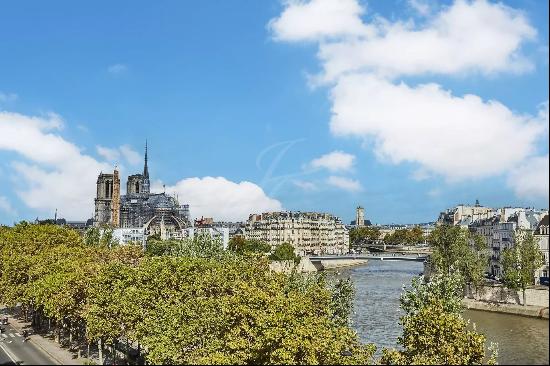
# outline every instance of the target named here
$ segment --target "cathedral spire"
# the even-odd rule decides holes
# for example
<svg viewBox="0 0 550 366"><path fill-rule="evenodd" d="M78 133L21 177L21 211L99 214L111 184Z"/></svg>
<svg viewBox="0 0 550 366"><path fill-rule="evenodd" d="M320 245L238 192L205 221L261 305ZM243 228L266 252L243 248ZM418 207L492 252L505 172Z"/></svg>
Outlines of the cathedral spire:
<svg viewBox="0 0 550 366"><path fill-rule="evenodd" d="M147 139L145 142L145 154L143 176L142 186L140 190L139 188L140 193L150 194L150 184L148 166L148 154Z"/></svg>
<svg viewBox="0 0 550 366"><path fill-rule="evenodd" d="M143 174L144 178L149 178L148 166L147 162L148 164L147 140L145 142L145 161Z"/></svg>

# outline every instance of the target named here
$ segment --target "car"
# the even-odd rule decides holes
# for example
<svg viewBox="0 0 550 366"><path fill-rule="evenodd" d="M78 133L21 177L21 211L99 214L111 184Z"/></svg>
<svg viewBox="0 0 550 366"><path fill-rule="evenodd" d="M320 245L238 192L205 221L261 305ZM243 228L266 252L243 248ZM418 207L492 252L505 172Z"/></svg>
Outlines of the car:
<svg viewBox="0 0 550 366"><path fill-rule="evenodd" d="M539 283L542 285L549 286L550 284L550 278L548 277L540 277L539 279Z"/></svg>

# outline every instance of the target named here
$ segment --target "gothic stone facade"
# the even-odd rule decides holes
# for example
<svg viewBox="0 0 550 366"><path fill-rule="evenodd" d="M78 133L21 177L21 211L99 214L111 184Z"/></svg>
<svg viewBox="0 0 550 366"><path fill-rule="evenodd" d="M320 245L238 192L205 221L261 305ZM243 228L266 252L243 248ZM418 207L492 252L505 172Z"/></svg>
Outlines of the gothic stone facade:
<svg viewBox="0 0 550 366"><path fill-rule="evenodd" d="M187 205L180 206L177 199L164 193L151 193L147 156L147 146L146 144L144 169L142 174L135 174L128 177L126 195L117 196L116 192L120 192L120 182L117 169L113 174L100 174L97 181L97 193L95 201L95 212L94 225L99 226L107 225L117 228L144 228L147 234L159 234L163 238L179 237L185 228L189 226L188 209Z"/></svg>

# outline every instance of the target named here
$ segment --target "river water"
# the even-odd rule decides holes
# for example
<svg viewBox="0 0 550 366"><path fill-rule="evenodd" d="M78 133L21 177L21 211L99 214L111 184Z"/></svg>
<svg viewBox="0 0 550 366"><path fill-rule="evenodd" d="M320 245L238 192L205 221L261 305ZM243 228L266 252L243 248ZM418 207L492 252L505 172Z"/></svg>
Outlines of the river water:
<svg viewBox="0 0 550 366"><path fill-rule="evenodd" d="M355 311L352 317L353 326L357 331L362 341L376 344L379 350L385 348L397 347L397 338L402 334L402 329L398 322L403 313L399 306L399 298L404 285L409 286L413 277L423 273L423 264L419 262L397 261L379 261L371 260L366 266L362 266L339 270L337 277L350 277L354 282L356 291L355 302ZM518 316L476 311L466 311L462 316L476 323L478 331L485 334L487 339L487 346L491 342L498 342L499 346L498 364L549 364L549 321Z"/></svg>

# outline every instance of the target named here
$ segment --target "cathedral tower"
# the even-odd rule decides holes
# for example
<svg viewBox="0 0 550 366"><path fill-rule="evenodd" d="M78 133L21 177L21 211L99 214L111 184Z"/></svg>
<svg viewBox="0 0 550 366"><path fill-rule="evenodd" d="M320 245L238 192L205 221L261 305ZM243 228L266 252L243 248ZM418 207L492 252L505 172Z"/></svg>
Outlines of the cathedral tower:
<svg viewBox="0 0 550 366"><path fill-rule="evenodd" d="M111 222L111 218L112 214L111 205L113 194L113 184L114 178L113 174L106 174L100 173L97 180L96 185L95 211L94 220L94 225L98 226L112 223Z"/></svg>
<svg viewBox="0 0 550 366"><path fill-rule="evenodd" d="M127 187L127 194L131 195L142 194L150 194L150 184L148 168L148 156L147 141L145 147L145 159L144 163L143 174L136 174L128 176Z"/></svg>
<svg viewBox="0 0 550 366"><path fill-rule="evenodd" d="M116 228L120 226L120 180L118 171L115 166L113 177L112 201L111 202L111 222L112 226Z"/></svg>

